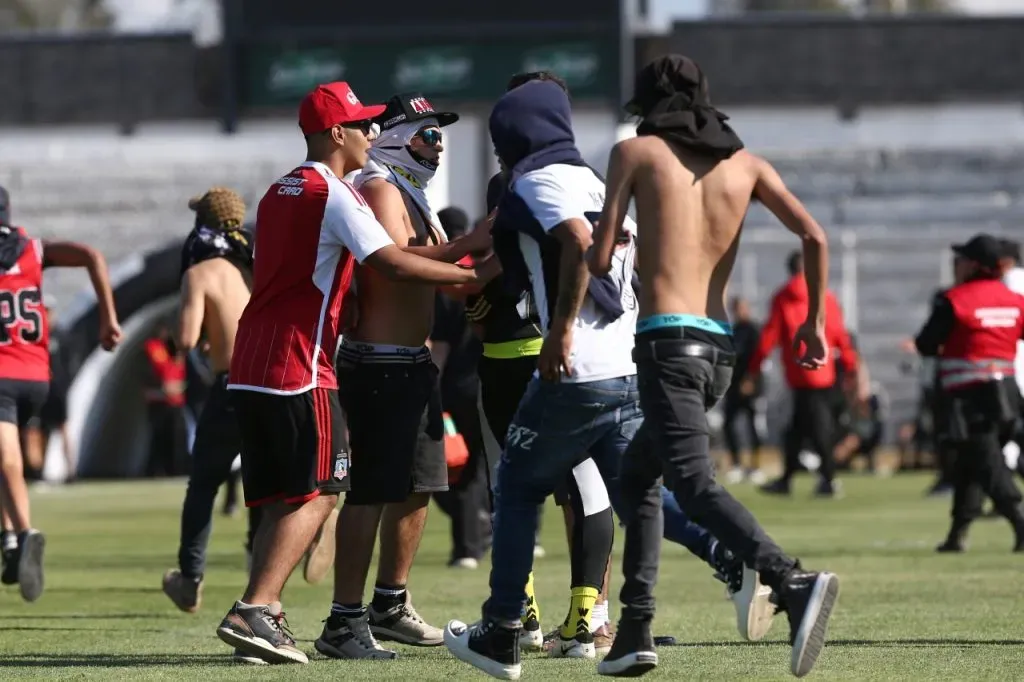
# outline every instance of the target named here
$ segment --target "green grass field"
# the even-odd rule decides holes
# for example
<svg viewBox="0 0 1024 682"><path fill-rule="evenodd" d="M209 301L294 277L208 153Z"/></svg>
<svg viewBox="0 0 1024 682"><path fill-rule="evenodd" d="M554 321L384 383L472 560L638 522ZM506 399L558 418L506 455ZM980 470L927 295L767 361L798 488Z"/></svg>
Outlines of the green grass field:
<svg viewBox="0 0 1024 682"><path fill-rule="evenodd" d="M47 591L37 603L24 604L13 587L0 591L0 678L176 680L301 679L332 676L363 680L441 680L483 678L439 649L425 650L400 647L402 658L394 662L360 663L331 661L314 654L313 645L330 605L330 585L309 586L296 573L286 593L285 608L299 644L313 656L310 666L241 667L230 663L230 650L215 637L214 629L244 585L243 519L216 519L202 609L196 616L179 613L159 590L162 572L175 564L182 480L153 483L80 484L60 489L34 489L34 523L48 534ZM917 475L885 479L848 476L845 499L825 502L809 499L811 480L802 479L793 500L764 499L748 486L735 487L780 544L812 568L827 568L841 575L841 594L827 646L812 677L853 680L1010 680L1024 677L1024 556L1010 554L1011 534L1004 521L980 521L973 532L969 554L937 557L932 550L946 529L948 501L922 498L928 479ZM680 645L660 650L661 665L649 679L784 679L788 677L787 622L780 616L765 642L751 646L738 640L732 607L707 567L679 547L666 546L662 564L656 632L675 635ZM474 620L486 592L488 570L456 571L444 567L449 551L446 518L434 508L410 584L420 614L440 626L449 619ZM547 557L536 562L538 594L546 630L565 615L569 563L559 514L550 506L543 529ZM595 664L548 660L538 655L525 659L524 679L572 679L596 676Z"/></svg>

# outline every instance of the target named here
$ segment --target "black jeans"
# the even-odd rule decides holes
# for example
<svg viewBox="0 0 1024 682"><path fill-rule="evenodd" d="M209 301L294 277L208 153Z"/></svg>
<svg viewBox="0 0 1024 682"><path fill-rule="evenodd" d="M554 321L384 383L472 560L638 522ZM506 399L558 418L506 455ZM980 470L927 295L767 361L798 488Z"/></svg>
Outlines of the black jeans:
<svg viewBox="0 0 1024 682"><path fill-rule="evenodd" d="M740 453L741 449L737 431L742 427L746 430L745 443L755 454L760 450L761 442L755 421L757 413L755 403L757 397L741 395L737 389L728 392L725 398L724 411L723 435L730 453L733 467L741 467Z"/></svg>
<svg viewBox="0 0 1024 682"><path fill-rule="evenodd" d="M184 575L195 578L201 577L205 569L206 551L212 526L213 507L219 487L231 478L231 465L241 448L240 430L230 395L226 388L226 373L217 378L199 418L191 462L192 468L182 509L179 566ZM251 549L254 535L259 523L260 507L250 507L249 512L249 527L246 547Z"/></svg>
<svg viewBox="0 0 1024 682"><path fill-rule="evenodd" d="M953 428L953 437L950 443L955 454L952 473L954 489L952 513L952 533L962 533L982 512L982 506L986 496L992 499L995 510L1012 522L1019 531L1024 531L1024 519L1019 508L1022 497L1005 462L1001 449L1012 434L1019 405L1019 397L1015 386L1004 386L1003 398L1007 401L1006 414L1000 415L996 381L989 384L975 385L950 393L950 419L959 422L961 429Z"/></svg>
<svg viewBox="0 0 1024 682"><path fill-rule="evenodd" d="M783 479L788 482L795 472L799 470L799 454L802 447L808 442L821 458L820 474L825 481L832 482L835 472L834 448L836 443L837 422L836 415L836 389L831 387L822 389L794 388L792 394L793 399L791 424L785 435L784 449L785 465Z"/></svg>
<svg viewBox="0 0 1024 682"><path fill-rule="evenodd" d="M449 491L434 494L434 498L438 505L451 519L452 543L452 560L463 558L480 559L486 550L490 511L488 493L488 486L490 478L478 404L478 393L464 384L450 390L442 390L442 403L445 412L449 413L468 450L468 458L457 482L450 485Z"/></svg>
<svg viewBox="0 0 1024 682"><path fill-rule="evenodd" d="M729 384L732 368L684 354L684 341L643 341L640 335L636 345L640 400L646 418L625 456L621 476L624 512L621 516L628 519L623 562L625 580L620 595L625 620L650 620L654 613L654 596L663 530L663 520L659 477L664 476L664 485L671 490L686 515L709 531L748 565L759 572L765 584L777 589L795 563L770 539L751 514L716 481L709 451L709 436L706 413L722 396Z"/></svg>

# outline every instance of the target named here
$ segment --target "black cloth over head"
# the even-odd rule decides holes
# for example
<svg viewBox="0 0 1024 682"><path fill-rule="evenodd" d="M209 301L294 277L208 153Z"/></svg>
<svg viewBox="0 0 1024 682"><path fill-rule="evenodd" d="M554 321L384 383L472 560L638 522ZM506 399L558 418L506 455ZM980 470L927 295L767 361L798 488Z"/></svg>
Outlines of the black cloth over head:
<svg viewBox="0 0 1024 682"><path fill-rule="evenodd" d="M639 71L635 80L633 98L626 104L626 111L642 118L637 130L637 135L656 135L682 148L719 160L727 159L744 147L743 142L727 123L728 117L712 106L709 98L707 79L695 61L682 55L668 55L654 60Z"/></svg>

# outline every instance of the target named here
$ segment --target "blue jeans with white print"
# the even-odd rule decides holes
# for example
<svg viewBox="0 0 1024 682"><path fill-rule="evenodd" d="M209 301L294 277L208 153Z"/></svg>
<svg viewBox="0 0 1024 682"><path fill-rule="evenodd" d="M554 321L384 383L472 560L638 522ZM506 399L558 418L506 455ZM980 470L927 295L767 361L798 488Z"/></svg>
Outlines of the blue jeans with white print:
<svg viewBox="0 0 1024 682"><path fill-rule="evenodd" d="M586 383L554 383L535 378L529 384L508 432L506 446L499 461L495 485L491 584L491 597L484 609L486 616L505 622L518 621L525 597L524 587L532 567L534 542L540 506L577 463L580 453L588 453L597 466L605 482L613 508L620 511L619 471L623 455L643 421L636 375ZM688 520L670 496L666 505L666 538L685 545L698 556L706 556L714 540L704 529Z"/></svg>

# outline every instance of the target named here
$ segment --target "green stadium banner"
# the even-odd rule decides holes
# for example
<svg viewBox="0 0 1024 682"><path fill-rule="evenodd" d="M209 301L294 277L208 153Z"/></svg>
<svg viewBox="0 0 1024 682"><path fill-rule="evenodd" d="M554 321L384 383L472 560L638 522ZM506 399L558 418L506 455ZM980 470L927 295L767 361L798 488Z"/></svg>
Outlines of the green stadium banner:
<svg viewBox="0 0 1024 682"><path fill-rule="evenodd" d="M567 82L574 100L615 100L618 86L618 49L614 42L585 37L564 39L498 39L484 43L464 43L450 42L410 46L408 40L292 49L278 46L252 45L246 50L245 103L251 107L294 106L315 84L337 80L347 80L364 102L380 101L397 92L420 91L432 98L465 102L490 102L501 95L510 76L521 71L552 70Z"/></svg>

